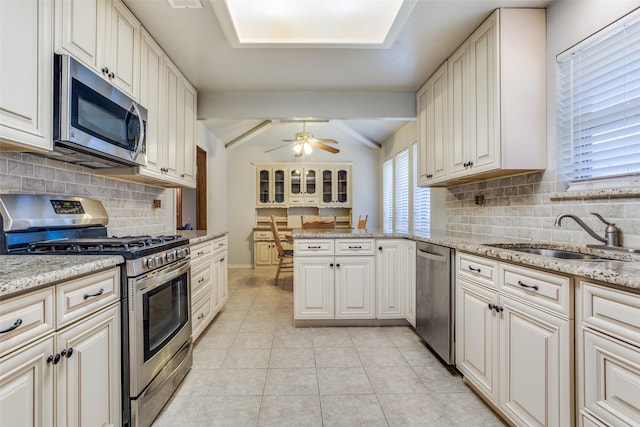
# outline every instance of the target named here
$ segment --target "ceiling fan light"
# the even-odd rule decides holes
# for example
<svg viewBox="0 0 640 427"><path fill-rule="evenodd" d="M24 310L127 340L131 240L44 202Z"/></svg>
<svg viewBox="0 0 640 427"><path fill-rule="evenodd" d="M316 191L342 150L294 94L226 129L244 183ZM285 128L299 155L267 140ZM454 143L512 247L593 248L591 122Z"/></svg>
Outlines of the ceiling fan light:
<svg viewBox="0 0 640 427"><path fill-rule="evenodd" d="M302 143L298 143L293 146L293 149L296 154L298 154L302 151L303 147L302 148Z"/></svg>
<svg viewBox="0 0 640 427"><path fill-rule="evenodd" d="M312 149L311 145L305 142L303 145L304 153L306 154L310 154L312 153Z"/></svg>

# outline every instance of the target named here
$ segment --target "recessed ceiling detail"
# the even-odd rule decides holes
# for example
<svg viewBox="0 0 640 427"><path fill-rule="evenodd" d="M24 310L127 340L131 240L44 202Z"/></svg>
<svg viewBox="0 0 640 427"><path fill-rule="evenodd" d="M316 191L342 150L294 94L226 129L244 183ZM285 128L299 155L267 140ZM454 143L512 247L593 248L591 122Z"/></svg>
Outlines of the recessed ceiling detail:
<svg viewBox="0 0 640 427"><path fill-rule="evenodd" d="M187 9L191 8L196 9L202 8L202 5L200 0L168 0L169 3L172 8L177 9Z"/></svg>
<svg viewBox="0 0 640 427"><path fill-rule="evenodd" d="M229 0L210 0L219 22L230 44L236 47L387 47L391 45L400 31L415 4L416 0Z"/></svg>

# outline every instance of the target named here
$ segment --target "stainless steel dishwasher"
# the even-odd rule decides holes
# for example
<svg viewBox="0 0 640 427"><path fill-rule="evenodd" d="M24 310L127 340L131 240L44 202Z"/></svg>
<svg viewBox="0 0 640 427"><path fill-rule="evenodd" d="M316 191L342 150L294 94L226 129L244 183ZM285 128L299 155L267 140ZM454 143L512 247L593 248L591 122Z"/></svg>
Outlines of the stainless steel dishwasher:
<svg viewBox="0 0 640 427"><path fill-rule="evenodd" d="M446 364L454 365L454 287L452 281L453 273L452 248L421 242L417 242L416 279L416 329L418 333L424 340L440 357Z"/></svg>

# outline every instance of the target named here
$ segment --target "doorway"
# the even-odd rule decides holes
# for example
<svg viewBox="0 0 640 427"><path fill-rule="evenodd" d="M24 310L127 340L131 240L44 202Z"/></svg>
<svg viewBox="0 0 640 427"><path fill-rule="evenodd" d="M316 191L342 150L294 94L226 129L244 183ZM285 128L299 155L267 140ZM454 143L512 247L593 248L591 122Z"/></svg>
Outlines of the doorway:
<svg viewBox="0 0 640 427"><path fill-rule="evenodd" d="M179 229L185 229L207 230L207 151L199 146L197 146L196 157L196 165L197 169L196 178L196 189L180 188L176 189L176 223Z"/></svg>

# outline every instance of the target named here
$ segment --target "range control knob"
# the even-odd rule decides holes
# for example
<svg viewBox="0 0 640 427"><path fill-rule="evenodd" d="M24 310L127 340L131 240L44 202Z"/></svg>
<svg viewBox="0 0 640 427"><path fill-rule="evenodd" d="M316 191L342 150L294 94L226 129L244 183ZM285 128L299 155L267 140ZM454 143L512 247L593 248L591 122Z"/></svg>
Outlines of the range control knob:
<svg viewBox="0 0 640 427"><path fill-rule="evenodd" d="M181 248L176 250L176 254L177 258L185 258L189 253L188 248Z"/></svg>
<svg viewBox="0 0 640 427"><path fill-rule="evenodd" d="M159 266L163 265L165 261L163 256L156 256L154 259L156 263L157 266Z"/></svg>
<svg viewBox="0 0 640 427"><path fill-rule="evenodd" d="M155 259L151 258L148 258L144 260L144 264L147 268L152 269L156 267L156 264Z"/></svg>
<svg viewBox="0 0 640 427"><path fill-rule="evenodd" d="M177 256L177 252L175 250L173 251L168 252L165 254L165 258L167 262L172 262L176 260Z"/></svg>

